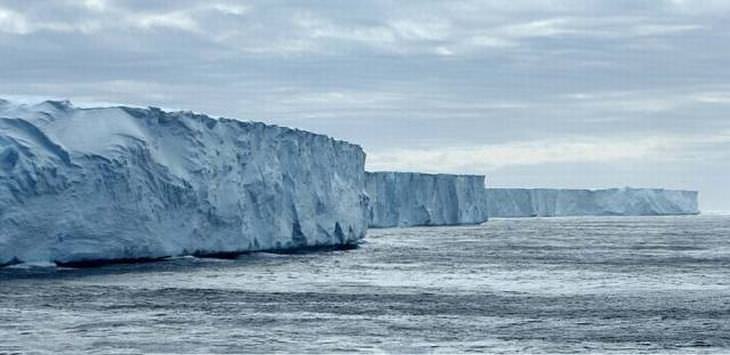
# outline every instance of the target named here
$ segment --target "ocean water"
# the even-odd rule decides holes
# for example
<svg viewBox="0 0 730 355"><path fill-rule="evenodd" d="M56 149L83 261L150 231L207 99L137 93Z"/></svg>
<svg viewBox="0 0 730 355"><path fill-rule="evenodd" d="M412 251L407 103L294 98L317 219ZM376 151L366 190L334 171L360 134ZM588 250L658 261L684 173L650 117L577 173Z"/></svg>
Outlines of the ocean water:
<svg viewBox="0 0 730 355"><path fill-rule="evenodd" d="M380 353L457 353L478 352L501 353L730 353L730 216L688 216L678 217L567 218L492 220L483 226L371 230L366 243L355 250L286 255L260 253L229 260L182 258L146 264L118 265L89 269L64 269L24 266L0 269L0 354L73 353L135 354L140 353L329 353L373 352Z"/></svg>

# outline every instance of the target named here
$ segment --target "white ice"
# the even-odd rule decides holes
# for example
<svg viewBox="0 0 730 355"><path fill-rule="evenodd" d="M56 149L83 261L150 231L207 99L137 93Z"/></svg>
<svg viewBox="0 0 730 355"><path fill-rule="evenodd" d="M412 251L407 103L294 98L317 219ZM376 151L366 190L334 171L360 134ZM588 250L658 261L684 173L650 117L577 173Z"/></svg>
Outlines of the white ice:
<svg viewBox="0 0 730 355"><path fill-rule="evenodd" d="M304 131L251 122L213 118L198 114L126 107L78 108L68 102L48 101L34 105L19 105L0 100L0 265L15 262L71 262L93 260L151 258L180 255L329 246L357 243L365 235L367 227L367 197L365 193L364 154L359 146Z"/></svg>
<svg viewBox="0 0 730 355"><path fill-rule="evenodd" d="M525 189L487 188L489 217L509 217L594 216L626 216L671 215L698 214L698 191L657 189L633 188L623 188L592 190L568 189Z"/></svg>
<svg viewBox="0 0 730 355"><path fill-rule="evenodd" d="M400 172L367 172L367 189L370 200L370 227L392 227L477 224L487 221L486 198L484 176L410 173Z"/></svg>

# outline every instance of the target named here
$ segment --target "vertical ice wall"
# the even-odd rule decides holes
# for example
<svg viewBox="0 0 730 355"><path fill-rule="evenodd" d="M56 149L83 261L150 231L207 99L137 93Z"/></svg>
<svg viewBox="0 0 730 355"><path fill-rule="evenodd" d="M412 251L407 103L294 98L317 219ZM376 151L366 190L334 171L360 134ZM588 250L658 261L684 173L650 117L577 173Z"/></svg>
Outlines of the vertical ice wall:
<svg viewBox="0 0 730 355"><path fill-rule="evenodd" d="M365 193L364 154L359 146L303 131L257 123L215 118L190 113L123 107L80 109L67 102L48 101L37 105L15 105L0 101L0 265L20 261L53 261L62 263L83 261L149 258L187 254L202 254L356 244L365 235L367 224L367 197Z"/></svg>
<svg viewBox="0 0 730 355"><path fill-rule="evenodd" d="M395 172L367 172L367 189L370 200L370 227L377 227L454 225L483 223L487 220L486 199L483 176L411 173Z"/></svg>
<svg viewBox="0 0 730 355"><path fill-rule="evenodd" d="M698 191L632 188L592 190L570 189L507 189L491 188L487 190L488 200L488 211L490 217L577 216L600 215L632 216L649 215L671 215L698 214Z"/></svg>

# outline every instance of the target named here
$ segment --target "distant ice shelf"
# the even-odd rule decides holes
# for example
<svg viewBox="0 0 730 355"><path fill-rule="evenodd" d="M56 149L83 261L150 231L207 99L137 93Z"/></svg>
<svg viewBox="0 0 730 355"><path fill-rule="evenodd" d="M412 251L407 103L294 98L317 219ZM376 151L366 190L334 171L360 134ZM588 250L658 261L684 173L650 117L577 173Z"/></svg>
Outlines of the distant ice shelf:
<svg viewBox="0 0 730 355"><path fill-rule="evenodd" d="M636 188L623 188L592 190L572 189L533 189L511 188L487 188L489 217L540 217L563 216L636 216L659 215L681 215L698 214L698 191Z"/></svg>
<svg viewBox="0 0 730 355"><path fill-rule="evenodd" d="M226 255L252 251L345 247L357 244L365 235L368 227L394 227L481 224L490 217L671 215L698 214L697 191L627 188L598 190L485 188L484 176L364 171L365 154L359 146L301 130L184 112L168 112L155 108L110 107L78 108L66 101L47 101L37 104L14 104L0 99L0 266L24 262L36 265L97 263L190 255Z"/></svg>
<svg viewBox="0 0 730 355"><path fill-rule="evenodd" d="M103 108L78 108L65 101L48 101L33 105L19 105L0 100L0 265L21 262L47 262L68 263L101 260L122 260L194 254L206 254L351 245L364 238L368 223L364 168L365 155L359 146L303 131L258 123L211 117L187 112L167 112L154 108L107 107Z"/></svg>
<svg viewBox="0 0 730 355"><path fill-rule="evenodd" d="M478 224L487 221L487 197L484 185L484 176L466 175L431 174L399 172L367 172L367 190L370 200L369 223L370 227L392 227Z"/></svg>

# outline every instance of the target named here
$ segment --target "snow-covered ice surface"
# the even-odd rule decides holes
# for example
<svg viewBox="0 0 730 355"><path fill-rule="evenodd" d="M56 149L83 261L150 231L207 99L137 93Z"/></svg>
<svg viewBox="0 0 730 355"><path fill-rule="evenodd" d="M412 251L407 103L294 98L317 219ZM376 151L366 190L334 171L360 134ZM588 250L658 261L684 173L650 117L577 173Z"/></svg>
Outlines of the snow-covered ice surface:
<svg viewBox="0 0 730 355"><path fill-rule="evenodd" d="M78 108L68 102L50 101L22 106L0 100L0 265L17 262L73 262L95 260L153 258L167 256L346 245L356 243L365 235L367 224L367 200L364 177L364 154L359 146L303 131L259 123L213 118L198 114L126 107Z"/></svg>
<svg viewBox="0 0 730 355"><path fill-rule="evenodd" d="M367 172L367 190L370 200L370 227L423 226L478 224L487 221L487 198L484 186L484 176L466 175L431 174L400 172Z"/></svg>
<svg viewBox="0 0 730 355"><path fill-rule="evenodd" d="M571 189L551 189L487 188L489 217L521 217L586 216L633 216L656 215L675 215L698 214L698 191L657 189L631 188L591 190Z"/></svg>
<svg viewBox="0 0 730 355"><path fill-rule="evenodd" d="M724 354L730 353L730 216L667 216L663 217L607 217L496 219L478 226L378 229L369 231L367 242L354 250L290 255L246 254L235 260L219 261L186 257L153 263L58 271L50 268L0 269L0 354L139 354L346 353L471 353Z"/></svg>

